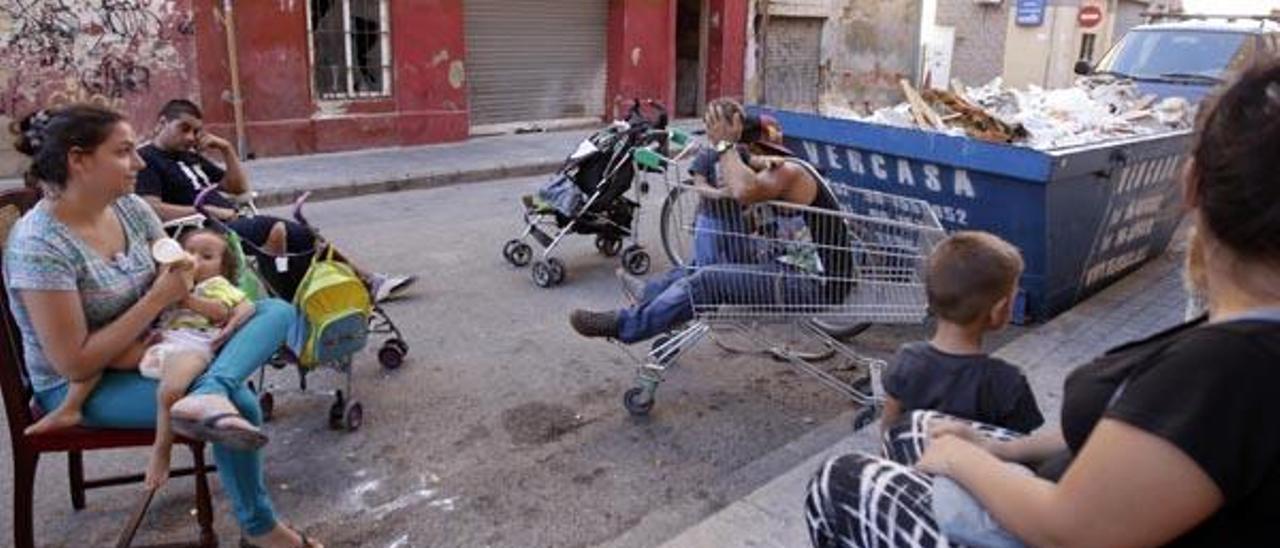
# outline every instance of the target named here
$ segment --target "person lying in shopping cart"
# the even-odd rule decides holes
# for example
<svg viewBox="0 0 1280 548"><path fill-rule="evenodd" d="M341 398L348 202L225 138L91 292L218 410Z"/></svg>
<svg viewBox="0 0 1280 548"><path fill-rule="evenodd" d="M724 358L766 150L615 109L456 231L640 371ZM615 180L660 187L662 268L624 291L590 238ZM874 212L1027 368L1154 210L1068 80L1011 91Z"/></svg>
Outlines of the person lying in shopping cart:
<svg viewBox="0 0 1280 548"><path fill-rule="evenodd" d="M847 225L821 216L820 210L840 211L838 201L815 168L793 157L783 145L780 127L771 118L752 120L738 103L725 98L709 103L705 119L708 139L717 151L718 180L724 194L742 207L773 201L812 207L790 218L794 239L808 241L808 245L778 246L760 244L775 238L738 237L731 229L723 231L713 245L725 247L716 251L713 264L700 264L696 258L692 269L677 268L648 282L623 274L623 285L634 304L628 308L610 311L573 310L569 323L581 336L613 338L625 343L644 341L669 330L693 318L694 303L736 305L803 304L828 304L842 300L852 287L853 262ZM740 154L737 143L749 143L749 153Z"/></svg>
<svg viewBox="0 0 1280 548"><path fill-rule="evenodd" d="M714 146L702 148L694 158L689 168L695 190L701 194L694 222L693 261L691 266L752 261L752 249L745 239L734 236L749 232L747 219L744 215L742 203L736 200L724 185L720 165L721 152ZM781 142L781 129L776 119L769 115L744 116L743 130L734 149L745 164L755 171L765 170L770 157L794 155ZM643 284L628 283L627 277L636 278L623 270L619 270L619 277L624 280L624 288L642 287ZM681 275L686 269L672 269L672 274Z"/></svg>
<svg viewBox="0 0 1280 548"><path fill-rule="evenodd" d="M215 185L232 195L247 195L250 190L247 178L232 144L203 130L203 116L199 107L191 101L177 99L167 102L159 113L158 130L153 140L138 151L146 163L145 169L138 174L136 189L162 220L167 222L195 215L194 202L204 188ZM278 256L315 247L315 233L301 224L268 215L241 215L240 208L230 199L215 192L208 200L205 211L216 216L239 235L267 252ZM416 276L397 276L366 271L353 264L377 302L396 296L416 281ZM295 288L306 270L303 262L278 273L281 280L277 287ZM203 155L202 151L215 151L222 159L226 168L219 166ZM260 257L265 264L273 264L270 257Z"/></svg>

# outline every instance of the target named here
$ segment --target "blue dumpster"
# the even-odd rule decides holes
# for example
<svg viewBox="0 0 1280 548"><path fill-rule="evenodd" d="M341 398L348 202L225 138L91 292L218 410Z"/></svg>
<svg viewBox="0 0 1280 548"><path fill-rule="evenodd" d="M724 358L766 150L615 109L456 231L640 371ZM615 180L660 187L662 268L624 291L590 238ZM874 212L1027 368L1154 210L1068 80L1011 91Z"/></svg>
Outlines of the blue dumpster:
<svg viewBox="0 0 1280 548"><path fill-rule="evenodd" d="M1019 322L1046 320L1134 270L1166 249L1181 218L1179 172L1183 158L1189 151L1193 132L1183 131L1108 141L1092 145L1047 151L997 144L913 129L883 126L761 107L753 110L770 113L781 122L787 146L834 181L927 200L949 231L969 229L990 231L1020 247L1027 265L1020 283Z"/></svg>

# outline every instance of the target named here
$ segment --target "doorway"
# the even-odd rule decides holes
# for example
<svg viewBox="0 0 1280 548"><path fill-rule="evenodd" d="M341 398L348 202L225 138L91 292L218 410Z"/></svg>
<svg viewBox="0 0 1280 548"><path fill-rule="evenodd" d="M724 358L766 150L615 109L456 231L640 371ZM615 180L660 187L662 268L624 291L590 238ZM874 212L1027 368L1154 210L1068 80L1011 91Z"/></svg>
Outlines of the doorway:
<svg viewBox="0 0 1280 548"><path fill-rule="evenodd" d="M703 4L705 0L679 0L677 6L676 29L676 87L674 111L677 117L695 117L699 115L705 102L704 76L706 35Z"/></svg>

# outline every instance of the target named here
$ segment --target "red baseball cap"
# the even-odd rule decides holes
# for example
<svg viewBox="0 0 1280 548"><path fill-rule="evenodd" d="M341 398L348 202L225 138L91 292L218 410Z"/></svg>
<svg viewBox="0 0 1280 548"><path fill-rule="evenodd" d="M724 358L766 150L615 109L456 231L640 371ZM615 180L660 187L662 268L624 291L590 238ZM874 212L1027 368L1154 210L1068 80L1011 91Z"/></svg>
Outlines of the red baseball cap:
<svg viewBox="0 0 1280 548"><path fill-rule="evenodd" d="M744 127L740 142L748 144L752 144L781 155L794 156L793 152L784 145L782 126L774 116L766 114L748 114L744 120Z"/></svg>

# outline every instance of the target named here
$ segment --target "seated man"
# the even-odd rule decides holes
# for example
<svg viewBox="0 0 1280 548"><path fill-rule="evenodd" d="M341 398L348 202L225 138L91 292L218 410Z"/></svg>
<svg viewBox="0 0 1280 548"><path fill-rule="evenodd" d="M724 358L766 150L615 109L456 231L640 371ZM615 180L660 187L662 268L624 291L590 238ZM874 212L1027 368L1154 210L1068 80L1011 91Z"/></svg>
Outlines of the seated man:
<svg viewBox="0 0 1280 548"><path fill-rule="evenodd" d="M817 210L840 211L839 204L816 172L802 162L780 156L750 155L745 159L734 151L734 144L744 139L745 114L740 105L728 99L709 103L706 117L707 135L721 153L718 161L724 190L742 206L775 200L813 207L814 211L777 211L789 241L809 240L808 245L769 246L757 251L758 260L700 266L687 273L669 273L641 287L636 279L623 280L638 302L629 309L601 312L575 310L570 317L571 326L582 336L615 338L627 344L642 341L664 332L693 317L693 302L722 305L760 305L774 303L825 305L842 301L852 287L853 262L848 227L836 217L821 215ZM776 126L760 132L753 143L781 153Z"/></svg>
<svg viewBox="0 0 1280 548"><path fill-rule="evenodd" d="M160 111L158 131L152 142L139 149L139 154L146 162L146 168L138 174L136 189L164 222L196 214L193 204L201 191L213 185L230 194L243 194L249 191L247 179L233 145L224 139L203 132L202 113L197 105L187 100L177 99L168 102ZM235 204L220 193L214 193L206 203L206 211L225 223L240 236L267 252L268 256L260 258L265 270L274 271L272 257L315 248L317 241L312 231L297 223L266 215L240 216ZM416 281L416 276L397 276L368 272L352 264L369 287L374 300L379 302L396 295ZM295 289L308 266L302 261L296 261L286 272L266 272L274 286L288 293ZM206 150L217 151L226 167L220 167L200 153Z"/></svg>

